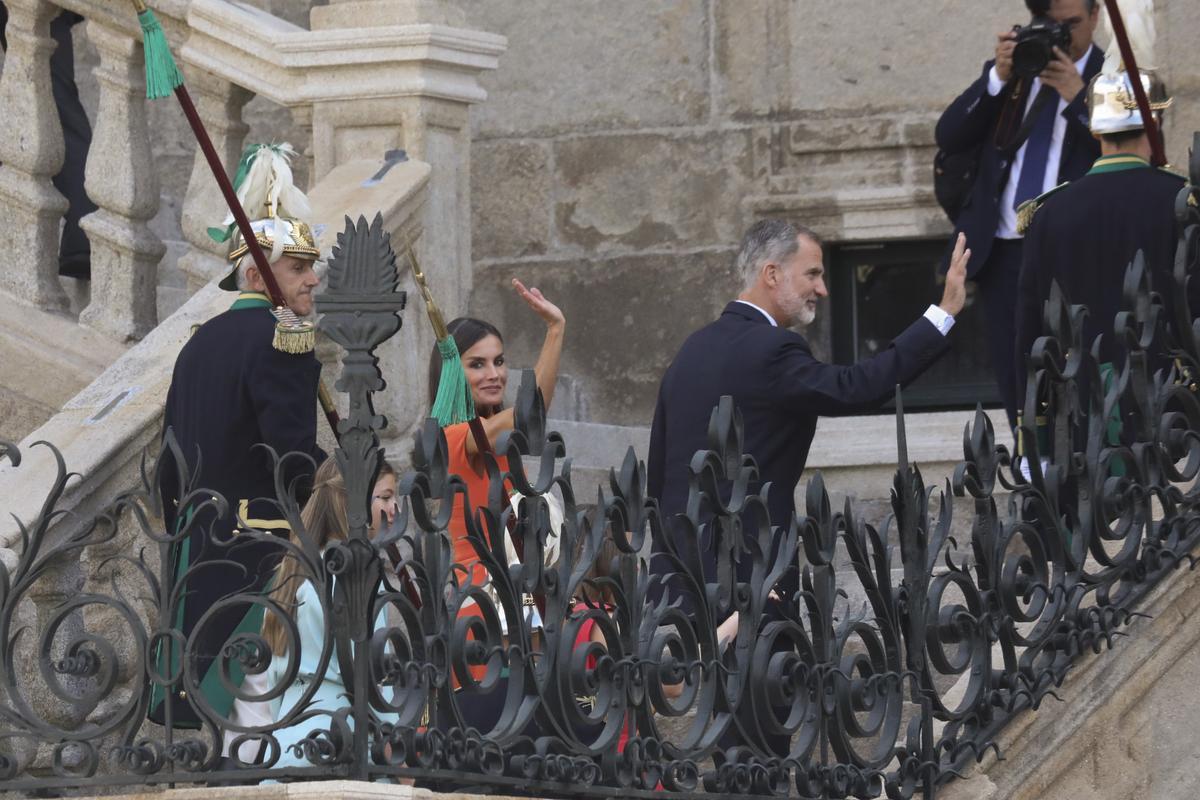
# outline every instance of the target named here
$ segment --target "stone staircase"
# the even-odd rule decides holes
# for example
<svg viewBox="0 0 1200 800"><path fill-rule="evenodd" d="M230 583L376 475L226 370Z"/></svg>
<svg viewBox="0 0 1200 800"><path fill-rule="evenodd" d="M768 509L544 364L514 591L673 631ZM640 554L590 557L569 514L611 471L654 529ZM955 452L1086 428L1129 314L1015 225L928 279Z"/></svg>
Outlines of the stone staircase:
<svg viewBox="0 0 1200 800"><path fill-rule="evenodd" d="M36 324L54 337L7 334L0 391L5 436L19 438L186 302L224 268L222 247L208 239L206 228L228 212L174 100L145 101L140 30L132 6L85 0L67 4L86 21L74 28L80 89L94 127L85 189L100 208L82 222L92 246L92 281L59 280L56 255L63 200L50 182L63 160L63 139L50 88L48 23L61 9L47 0L13 0L9 6L8 47L0 74L0 107L24 109L0 120L0 209L8 220L0 235L0 291L16 319L40 320L42 312L63 315L62 324ZM506 45L503 37L466 29L462 12L437 1L403 4L337 2L314 9L307 29L248 5L221 0L163 0L154 4L200 116L223 163L234 164L252 126L245 109L255 105L273 108L253 119L258 140L291 139L301 154L295 173L344 202L347 188L321 182L337 167L357 159L381 158L388 149L404 149L410 157L444 165L427 179L430 202L409 232L429 231L414 243L423 261L436 267L435 290L447 311L462 310L471 287L468 185L457 165L469 163L468 107L486 98L477 76L495 67ZM418 393L424 373L405 364L403 384ZM408 344L430 345L413 316ZM56 368L39 389L43 363Z"/></svg>
<svg viewBox="0 0 1200 800"><path fill-rule="evenodd" d="M50 90L48 22L60 9L46 0L10 0L7 50L0 75L0 107L25 109L0 119L0 212L7 218L0 239L0 438L23 441L27 459L20 472L0 464L0 494L7 506L0 532L0 562L13 563L21 524L35 517L56 469L47 450L27 446L42 438L59 445L69 468L82 474L67 497L80 517L136 482L142 450L157 439L162 404L174 357L192 327L227 308L231 299L211 282L226 269L222 248L208 238L206 228L227 213L206 161L198 150L166 158L176 173L158 174L159 147L179 147L150 136L151 120L182 117L172 98L151 105L145 100L140 30L131 7L100 0L78 0L69 5L87 20L75 29L93 49L95 122L86 187L100 209L82 221L92 245L92 281L80 284L57 277L57 239L64 204L49 180L62 165L62 136ZM506 45L503 37L466 29L461 12L434 1L379 8L369 1L321 6L308 30L247 5L221 0L162 0L154 4L201 117L224 164L235 164L250 128L242 113L253 97L276 104L303 134L293 142L302 154L296 172L310 177L310 192L326 258L347 215L381 216L398 250L411 241L448 313L462 311L471 287L469 186L458 164L470 164L469 108L487 97L477 82L480 73L495 68ZM421 303L409 303L404 335L380 352L392 389L379 404L399 436L418 423L425 393L425 357L433 343ZM380 174L385 151L403 148L409 159ZM183 196L168 193L169 186L186 186ZM416 296L406 273L401 288ZM332 360L328 346L317 351Z"/></svg>
<svg viewBox="0 0 1200 800"><path fill-rule="evenodd" d="M0 381L0 437L19 440L51 418L73 397L96 378L126 350L126 346L78 324L68 316L26 306L0 292L0 363L5 365Z"/></svg>

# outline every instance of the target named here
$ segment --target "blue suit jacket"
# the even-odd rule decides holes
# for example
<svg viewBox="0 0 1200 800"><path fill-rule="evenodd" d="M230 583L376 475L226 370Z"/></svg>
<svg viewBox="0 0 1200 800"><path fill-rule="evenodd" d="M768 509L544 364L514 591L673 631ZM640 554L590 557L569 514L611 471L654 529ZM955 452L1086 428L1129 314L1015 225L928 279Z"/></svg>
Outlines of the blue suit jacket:
<svg viewBox="0 0 1200 800"><path fill-rule="evenodd" d="M1012 114L998 130L1001 115L1010 99L1023 116L1028 93L1029 82L1012 80L998 96L988 95L988 74L995 61L987 61L979 78L944 111L936 126L936 142L940 149L952 154L968 151L982 143L975 184L956 222L955 234L942 260L942 270L947 269L953 242L959 232L965 233L972 253L968 266L968 277L973 278L987 261L1000 219L1000 199L1011 173L1011 159L1005 157L1001 146L1012 139L1021 120ZM1072 181L1086 174L1100 154L1099 144L1090 134L1086 101L1086 84L1100 71L1104 57L1098 47L1093 46L1082 75L1085 87L1061 112L1067 121L1058 176L1058 183Z"/></svg>
<svg viewBox="0 0 1200 800"><path fill-rule="evenodd" d="M707 433L710 415L722 395L731 395L744 423L744 450L757 460L760 482L750 487L755 492L765 481L773 483L767 503L773 525L787 525L794 511L793 495L802 474L819 416L840 414L869 408L893 396L895 386L913 380L946 348L946 340L928 320L920 317L879 354L853 365L830 365L815 359L805 338L792 330L772 326L760 312L744 303L731 302L718 320L691 334L662 379L652 428L648 469L648 489L667 517L684 511L689 491L688 464L696 451L708 448ZM710 581L715 579L715 553L701 544L701 558ZM739 580L749 580L749 563L738 568Z"/></svg>

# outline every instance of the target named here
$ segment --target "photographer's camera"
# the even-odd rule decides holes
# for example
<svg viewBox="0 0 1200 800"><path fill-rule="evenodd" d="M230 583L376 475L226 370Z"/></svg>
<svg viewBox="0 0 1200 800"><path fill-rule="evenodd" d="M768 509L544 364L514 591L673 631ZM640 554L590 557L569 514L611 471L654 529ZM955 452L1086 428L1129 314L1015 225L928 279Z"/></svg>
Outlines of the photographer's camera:
<svg viewBox="0 0 1200 800"><path fill-rule="evenodd" d="M1061 50L1065 52L1069 51L1071 40L1071 24L1064 22L1059 22L1049 16L1051 0L1026 0L1026 5L1032 16L1031 22L1025 26L1015 25L1013 29L1016 44L1013 53L1013 73L1018 77L1028 79L1038 76L1054 58L1053 48L1057 46Z"/></svg>

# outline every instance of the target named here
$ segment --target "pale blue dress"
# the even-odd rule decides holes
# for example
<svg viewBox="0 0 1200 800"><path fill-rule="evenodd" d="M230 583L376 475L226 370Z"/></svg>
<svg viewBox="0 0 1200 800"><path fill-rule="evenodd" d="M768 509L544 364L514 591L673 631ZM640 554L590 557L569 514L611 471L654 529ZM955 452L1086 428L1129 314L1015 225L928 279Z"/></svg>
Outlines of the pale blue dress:
<svg viewBox="0 0 1200 800"><path fill-rule="evenodd" d="M325 623L321 603L316 590L311 582L305 580L297 590L296 621L300 639L300 668L294 683L280 696L271 702L273 717L277 721L298 704L313 681L320 679L317 673L325 642ZM314 766L288 749L316 729L331 729L331 718L326 715L319 715L274 732L281 750L277 767L300 766ZM331 652L324 679L312 698L309 709L335 711L348 707L349 702L335 653ZM267 671L270 686L277 686L283 680L289 659L286 652L274 657ZM397 722L397 715L375 713L381 722ZM382 611L376 619L376 630L386 625L385 615ZM353 717L349 721L353 727Z"/></svg>

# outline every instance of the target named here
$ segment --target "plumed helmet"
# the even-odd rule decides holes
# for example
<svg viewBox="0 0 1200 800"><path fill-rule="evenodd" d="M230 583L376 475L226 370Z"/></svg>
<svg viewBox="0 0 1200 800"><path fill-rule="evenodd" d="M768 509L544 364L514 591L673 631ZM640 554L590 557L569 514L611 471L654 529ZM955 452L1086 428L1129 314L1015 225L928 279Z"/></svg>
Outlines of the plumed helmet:
<svg viewBox="0 0 1200 800"><path fill-rule="evenodd" d="M1106 12L1102 21L1109 40L1101 70L1088 88L1089 125L1092 132L1100 135L1142 130L1146 125L1137 106L1131 78L1124 63L1119 43L1114 31L1111 18ZM1155 72L1156 62L1155 48L1157 36L1154 15L1153 0L1116 0L1125 29L1130 50L1139 68L1140 81L1157 119L1161 120L1161 112L1170 106L1171 102L1164 84Z"/></svg>
<svg viewBox="0 0 1200 800"><path fill-rule="evenodd" d="M1123 70L1112 74L1101 73L1093 79L1088 91L1089 123L1090 130L1095 134L1101 135L1140 130L1144 128L1145 124L1137 104L1130 75ZM1172 100L1168 95L1165 85L1155 72L1141 71L1139 75L1140 81L1149 101L1149 105L1157 120L1161 121L1161 112L1170 107Z"/></svg>
<svg viewBox="0 0 1200 800"><path fill-rule="evenodd" d="M251 144L243 150L234 183L238 198L249 219L256 240L266 253L269 262L273 263L284 255L315 261L320 255L314 230L309 221L311 210L307 197L295 186L290 164L296 153L287 143L277 145ZM233 269L218 283L221 289L237 291L237 264L250 249L230 214L225 220L223 228L210 228L209 233L216 241L229 241L228 259L233 263Z"/></svg>

